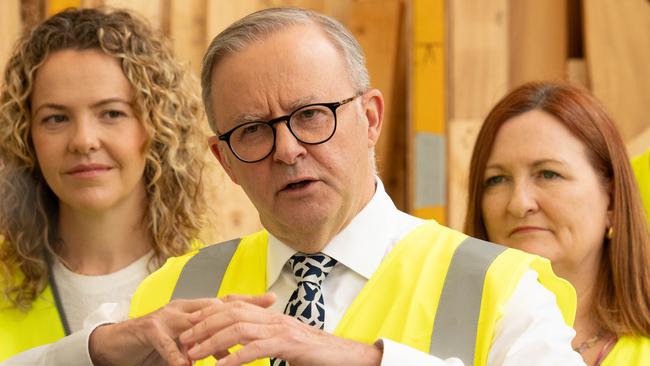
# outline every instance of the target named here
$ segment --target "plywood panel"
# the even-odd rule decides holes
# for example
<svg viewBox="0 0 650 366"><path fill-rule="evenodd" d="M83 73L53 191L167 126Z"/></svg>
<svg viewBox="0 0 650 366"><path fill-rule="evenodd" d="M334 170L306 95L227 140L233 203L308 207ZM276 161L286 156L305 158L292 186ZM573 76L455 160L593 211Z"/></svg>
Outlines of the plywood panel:
<svg viewBox="0 0 650 366"><path fill-rule="evenodd" d="M220 32L233 22L250 13L258 9L259 4L257 0L240 0L236 1L208 1L207 34L208 43Z"/></svg>
<svg viewBox="0 0 650 366"><path fill-rule="evenodd" d="M650 149L650 126L646 126L646 128L636 136L629 140L626 144L627 150L630 157L632 157L640 155L649 149Z"/></svg>
<svg viewBox="0 0 650 366"><path fill-rule="evenodd" d="M509 63L510 67L509 80L509 86L514 87L528 81L545 79L550 80L559 80L565 78L565 64L568 56L567 11L567 0L519 0L509 2Z"/></svg>
<svg viewBox="0 0 650 366"><path fill-rule="evenodd" d="M47 10L48 0L20 0L21 8L21 14L23 29L31 29L45 19L47 15Z"/></svg>
<svg viewBox="0 0 650 366"><path fill-rule="evenodd" d="M171 0L169 7L169 14L163 17L168 20L168 30L167 34L173 43L176 55L185 62L198 78L200 74L201 62L204 53L207 46L207 14L208 0Z"/></svg>
<svg viewBox="0 0 650 366"><path fill-rule="evenodd" d="M19 36L22 28L22 24L20 14L20 0L5 0L0 2L0 70L4 70L7 61L11 54L15 41Z"/></svg>
<svg viewBox="0 0 650 366"><path fill-rule="evenodd" d="M586 62L592 90L597 97L602 100L614 118L626 143L636 137L650 125L647 109L650 103L650 3L646 0L632 0L618 1L592 0L583 2L585 33Z"/></svg>
<svg viewBox="0 0 650 366"><path fill-rule="evenodd" d="M163 9L162 4L162 0L104 0L104 4L110 7L131 9L139 13L147 19L151 24L153 26L157 28L161 28L162 24Z"/></svg>
<svg viewBox="0 0 650 366"><path fill-rule="evenodd" d="M299 7L313 10L319 12L324 13L325 9L324 8L327 1L323 0L259 0L258 3L258 8L283 7ZM347 2L350 3L350 1Z"/></svg>
<svg viewBox="0 0 650 366"><path fill-rule="evenodd" d="M478 132L481 122L491 108L506 92L508 88L509 43L508 30L508 18L509 14L508 1L502 0L480 1L461 0L449 2L449 20L451 24L450 45L450 83L448 89L450 110L448 122L449 142L448 147L449 165L448 208L449 224L452 228L461 229L465 213L468 169L475 136Z"/></svg>
<svg viewBox="0 0 650 366"><path fill-rule="evenodd" d="M450 121L448 129L448 138L450 147L449 152L449 199L450 205L448 209L448 218L447 225L452 228L462 231L464 223L467 201L467 194L470 162L474 144L483 121L482 119L468 119L466 120L454 120Z"/></svg>
<svg viewBox="0 0 650 366"><path fill-rule="evenodd" d="M208 164L205 176L206 199L208 203L208 216L206 225L199 236L207 243L213 243L245 235L261 229L258 213L253 205L240 187L230 180L215 157L208 153L206 157Z"/></svg>
<svg viewBox="0 0 650 366"><path fill-rule="evenodd" d="M397 0L386 0L382 2L382 6L376 6L375 0L361 0L349 3L346 18L340 19L356 37L365 53L372 86L382 91L386 101L382 135L376 148L376 153L379 171L388 192L397 198L397 205L402 208L405 204L403 195L404 185L405 121L394 119L401 117L394 109L400 107L393 104L395 88L395 78L400 76L397 65L402 15L401 1ZM401 91L404 92L404 85L401 85Z"/></svg>
<svg viewBox="0 0 650 366"><path fill-rule="evenodd" d="M583 86L589 89L585 60L581 58L569 58L566 63L566 77L569 82L575 84Z"/></svg>
<svg viewBox="0 0 650 366"><path fill-rule="evenodd" d="M209 227L204 230L202 237L209 237L222 240L241 236L257 230L261 228L257 211L240 187L232 182L225 173L214 156L207 156L210 167L206 181L206 188L212 216L209 220ZM257 10L258 1L254 0L224 1L213 1L207 0L206 36L205 49L215 36L233 22L251 12Z"/></svg>
<svg viewBox="0 0 650 366"><path fill-rule="evenodd" d="M508 89L508 8L506 0L479 1L467 0L449 1L450 41L450 69L451 73L449 89L450 101L450 120L460 119L483 118L490 108Z"/></svg>

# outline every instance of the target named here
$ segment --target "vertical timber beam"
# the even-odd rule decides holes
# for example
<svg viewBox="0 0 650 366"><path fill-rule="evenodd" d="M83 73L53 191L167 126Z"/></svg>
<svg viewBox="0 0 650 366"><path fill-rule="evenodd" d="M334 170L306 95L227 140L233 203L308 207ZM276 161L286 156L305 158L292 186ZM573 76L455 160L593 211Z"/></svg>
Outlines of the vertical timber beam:
<svg viewBox="0 0 650 366"><path fill-rule="evenodd" d="M412 213L419 217L436 220L442 223L446 222L446 151L445 124L445 55L444 51L445 23L445 0L413 0L413 63L411 93L412 126L409 141L413 141L411 165L412 207Z"/></svg>

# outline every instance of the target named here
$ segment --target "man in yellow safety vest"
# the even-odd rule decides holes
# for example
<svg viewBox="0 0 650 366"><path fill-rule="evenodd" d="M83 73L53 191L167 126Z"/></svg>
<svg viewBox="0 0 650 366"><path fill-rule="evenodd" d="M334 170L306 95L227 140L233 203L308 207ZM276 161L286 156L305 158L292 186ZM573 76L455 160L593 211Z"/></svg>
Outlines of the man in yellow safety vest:
<svg viewBox="0 0 650 366"><path fill-rule="evenodd" d="M204 59L202 74L203 99L214 136L209 141L212 151L232 181L241 186L258 210L264 230L172 259L144 281L132 299L129 322L98 327L90 337L90 355L97 363L140 364L160 356L169 364L180 365L197 360L201 364L237 365L249 363L261 365L582 365L581 357L570 348L576 294L570 285L553 274L549 262L539 257L478 240L429 221L422 220L397 210L376 173L374 151L382 126L384 103L381 91L371 88L361 47L349 32L335 20L307 10L284 8L255 12L230 26L213 40Z"/></svg>

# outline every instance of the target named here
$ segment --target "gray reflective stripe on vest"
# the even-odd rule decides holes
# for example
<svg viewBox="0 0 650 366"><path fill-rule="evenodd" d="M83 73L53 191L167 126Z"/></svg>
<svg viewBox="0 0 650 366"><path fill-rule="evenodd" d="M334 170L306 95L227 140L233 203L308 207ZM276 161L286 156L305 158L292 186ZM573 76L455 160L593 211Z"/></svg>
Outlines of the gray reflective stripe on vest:
<svg viewBox="0 0 650 366"><path fill-rule="evenodd" d="M430 354L443 359L455 357L463 361L466 366L474 365L474 355L476 343L477 330L485 276L489 267L497 256L507 248L470 237L468 237L457 248L452 258L445 280L440 298L430 345Z"/></svg>
<svg viewBox="0 0 650 366"><path fill-rule="evenodd" d="M216 296L223 280L224 275L232 257L241 239L234 239L229 241L209 246L203 248L186 263L182 270L171 297L171 300L178 299L207 298Z"/></svg>

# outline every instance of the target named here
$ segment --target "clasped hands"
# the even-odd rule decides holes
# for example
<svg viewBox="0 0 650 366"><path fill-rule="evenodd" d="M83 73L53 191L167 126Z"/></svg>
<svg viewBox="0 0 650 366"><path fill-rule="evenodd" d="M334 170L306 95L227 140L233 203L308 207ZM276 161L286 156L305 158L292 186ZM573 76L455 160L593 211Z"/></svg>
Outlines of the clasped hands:
<svg viewBox="0 0 650 366"><path fill-rule="evenodd" d="M100 326L91 334L89 345L92 360L95 365L159 365L186 366L197 360L213 355L218 359L218 366L241 365L261 358L272 357L287 360L292 366L311 365L380 365L382 350L378 347L341 338L305 324L294 318L268 309L275 301L275 295L270 293L260 296L230 295L220 299L175 300L151 314L119 323ZM239 344L243 346L231 354L228 349Z"/></svg>

